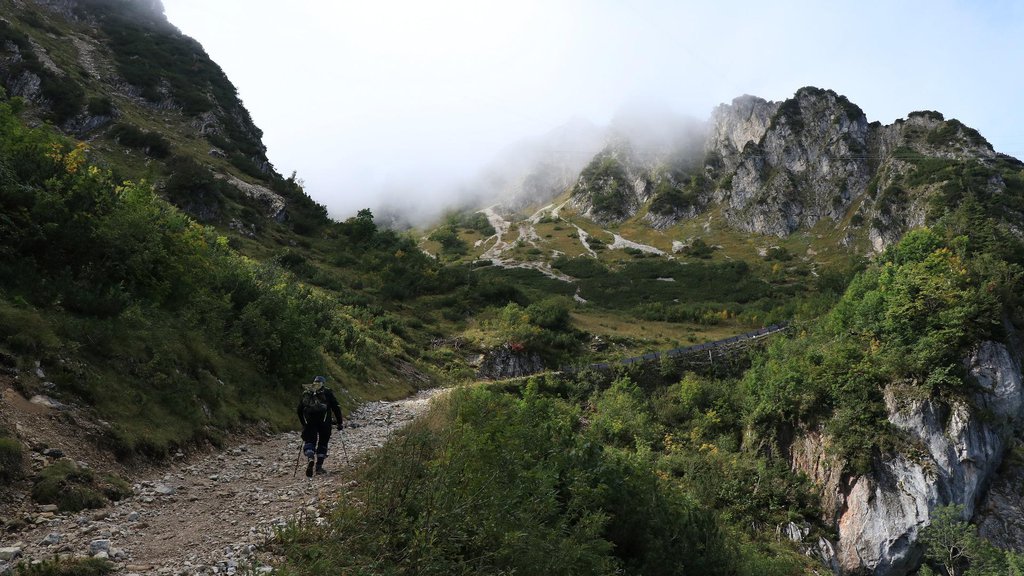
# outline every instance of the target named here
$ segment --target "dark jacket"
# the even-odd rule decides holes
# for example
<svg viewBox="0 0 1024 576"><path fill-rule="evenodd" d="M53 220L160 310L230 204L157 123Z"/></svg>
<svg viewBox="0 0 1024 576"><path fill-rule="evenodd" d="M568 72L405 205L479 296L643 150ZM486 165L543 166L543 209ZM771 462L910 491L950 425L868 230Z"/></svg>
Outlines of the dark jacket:
<svg viewBox="0 0 1024 576"><path fill-rule="evenodd" d="M302 401L300 400L297 408L297 412L299 419L303 426L311 425L320 425L331 426L333 422L331 417L332 412L339 426L343 421L339 402L331 390L325 387L317 390L317 394L323 394L322 399L327 405L329 409L324 413L323 420L318 419L313 422L307 422Z"/></svg>

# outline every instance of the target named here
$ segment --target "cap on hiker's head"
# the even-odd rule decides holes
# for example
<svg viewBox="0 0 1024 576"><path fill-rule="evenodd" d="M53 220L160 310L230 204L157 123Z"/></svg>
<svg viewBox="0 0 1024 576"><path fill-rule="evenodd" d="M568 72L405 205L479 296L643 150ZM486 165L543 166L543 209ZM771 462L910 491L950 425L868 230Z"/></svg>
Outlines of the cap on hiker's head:
<svg viewBox="0 0 1024 576"><path fill-rule="evenodd" d="M326 378L318 375L314 377L313 382L314 383L321 383L321 384L326 382Z"/></svg>

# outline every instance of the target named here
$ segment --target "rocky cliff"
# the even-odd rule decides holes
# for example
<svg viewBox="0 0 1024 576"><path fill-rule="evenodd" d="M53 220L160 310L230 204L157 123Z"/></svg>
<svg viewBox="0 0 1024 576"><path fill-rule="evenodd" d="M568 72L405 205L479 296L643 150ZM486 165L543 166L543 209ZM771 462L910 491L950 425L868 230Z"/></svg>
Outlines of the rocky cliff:
<svg viewBox="0 0 1024 576"><path fill-rule="evenodd" d="M719 182L712 193L730 223L740 230L760 234L782 236L826 222L848 230L848 237L865 233L878 252L898 239L905 231L927 222L930 204L967 193L989 196L1004 193L1008 184L999 177L1002 159L977 132L936 112L917 112L889 126L869 122L861 109L846 98L826 89L804 88L781 104L745 96L715 110L705 157L721 161L707 164ZM987 172L988 180L964 182L962 176L969 169Z"/></svg>
<svg viewBox="0 0 1024 576"><path fill-rule="evenodd" d="M842 574L869 573L878 576L904 576L917 568L922 554L916 543L920 528L927 526L936 507L954 504L964 505L965 520L973 516L1000 466L1014 433L1024 422L1024 388L1019 357L1002 343L983 342L965 362L968 373L977 386L971 397L945 402L932 398L915 398L898 385L890 385L884 392L890 423L903 432L914 449L878 457L870 474L845 478L837 472L844 464L828 456L827 440L816 433L805 434L794 443L790 458L795 468L808 474L821 488L826 522L837 526L836 560ZM1020 525L1022 519L1013 515L1014 508L989 504L983 517L989 533L1013 533L1006 525ZM1012 546L1014 538L1011 534L1003 542Z"/></svg>
<svg viewBox="0 0 1024 576"><path fill-rule="evenodd" d="M543 368L543 362L537 353L514 349L513 345L506 344L486 353L481 364L478 369L478 377L495 380L524 377L540 372Z"/></svg>
<svg viewBox="0 0 1024 576"><path fill-rule="evenodd" d="M709 141L708 153L723 157L726 178L714 193L715 200L723 205L725 217L735 226L746 231L784 236L802 227L809 228L825 218L836 223L846 214L853 200L865 191L870 178L868 151L869 127L864 113L845 98L833 92L806 88L782 104L769 104L748 98L733 104L738 109L721 108L716 112L718 140Z"/></svg>
<svg viewBox="0 0 1024 576"><path fill-rule="evenodd" d="M603 224L615 224L637 217L662 230L716 208L731 227L745 233L783 237L820 225L841 229L844 245L861 240L879 252L899 239L906 231L925 224L939 215L942 208L971 195L985 201L1018 194L1024 186L1018 179L1021 162L996 153L978 132L936 112L914 112L890 125L871 122L856 104L830 90L806 87L784 102L771 102L748 94L716 108L705 128L694 133L704 141L700 150L687 149L685 154L666 149L659 157L632 154L628 140L607 146L580 174L571 190L571 205L582 214ZM1019 230L1024 214L1020 206L1008 216Z"/></svg>

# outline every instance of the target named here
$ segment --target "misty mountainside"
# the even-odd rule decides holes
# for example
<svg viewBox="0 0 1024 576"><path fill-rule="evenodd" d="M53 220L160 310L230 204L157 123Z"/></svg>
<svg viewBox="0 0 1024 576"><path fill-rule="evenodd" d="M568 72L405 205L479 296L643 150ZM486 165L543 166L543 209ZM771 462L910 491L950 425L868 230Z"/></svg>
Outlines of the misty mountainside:
<svg viewBox="0 0 1024 576"><path fill-rule="evenodd" d="M22 98L32 122L49 123L67 135L87 143L94 163L112 170L118 178L144 179L157 185L161 195L203 223L227 226L252 239L260 232L274 234L296 229L302 232L325 222L325 209L311 200L293 180L279 175L268 160L260 129L254 125L231 82L198 43L167 22L160 0L2 0L0 9L0 85L10 97Z"/></svg>
<svg viewBox="0 0 1024 576"><path fill-rule="evenodd" d="M572 177L546 181L546 197L537 186L526 197L513 188L495 189L491 204L511 221L538 215L530 210L544 210L586 228L590 237L613 245L616 233L667 254L679 253L691 245L730 245L729 238L749 238L761 254L777 245L799 256L853 253L865 255L881 252L909 230L935 222L952 207L970 201L1011 230L1021 231L1024 220L1022 162L995 151L978 132L935 111L913 112L889 126L870 121L856 104L830 90L806 87L784 102L770 102L754 96L741 96L716 108L707 123L676 126L675 138L641 139L642 131L603 133L600 148ZM523 237L518 240L552 253L585 254L585 247L568 252L535 238ZM537 162L534 172L522 171L519 183L535 182L548 164ZM483 242L470 256L479 256L491 246ZM730 256L751 258L750 252Z"/></svg>
<svg viewBox="0 0 1024 576"><path fill-rule="evenodd" d="M104 473L167 465L179 451L227 448L247 433L294 429L298 385L324 374L348 411L364 402L440 385L458 388L357 468L324 522L290 524L265 546L284 573L706 575L1014 574L1024 567L1024 515L1019 504L1024 432L1021 329L1024 325L1024 165L995 151L974 131L935 112L916 112L888 127L868 122L859 108L831 91L805 87L780 104L744 95L702 123L627 118L607 130L577 123L510 152L478 186L481 210L453 207L423 239L382 226L368 208L341 222L331 221L294 178L282 178L267 161L261 137L224 74L197 45L165 20L159 2L118 0L0 0L0 387L0 511L55 506L59 515L108 505L131 488ZM62 456L51 449L62 442L27 434L19 410L43 418L88 449ZM788 328L718 354L654 354L729 339L774 323ZM106 560L65 558L54 562L83 562L111 572ZM99 454L113 455L123 467L100 470ZM3 516L4 528L18 533L26 522Z"/></svg>

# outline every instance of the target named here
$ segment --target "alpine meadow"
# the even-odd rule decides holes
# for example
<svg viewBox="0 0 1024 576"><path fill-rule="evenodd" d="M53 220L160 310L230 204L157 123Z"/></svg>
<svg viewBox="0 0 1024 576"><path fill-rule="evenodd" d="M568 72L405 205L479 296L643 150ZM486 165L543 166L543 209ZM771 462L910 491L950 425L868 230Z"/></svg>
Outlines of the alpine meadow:
<svg viewBox="0 0 1024 576"><path fill-rule="evenodd" d="M782 101L741 94L699 121L666 123L667 137L651 140L621 124L581 131L570 155L556 137L473 183L474 195L441 207L427 223L371 206L336 220L294 174L280 175L234 84L199 44L169 22L160 0L0 0L0 575L144 574L793 576L798 575L1024 575L1024 346L1024 162L995 150L979 131L934 109L912 111L890 124L870 120L860 106L831 89L799 85ZM314 454L297 401L314 377L344 414ZM188 506L160 544L136 540ZM238 529L226 545L204 533ZM186 545L171 537L190 528L198 533ZM399 410L429 396L415 417Z"/></svg>

